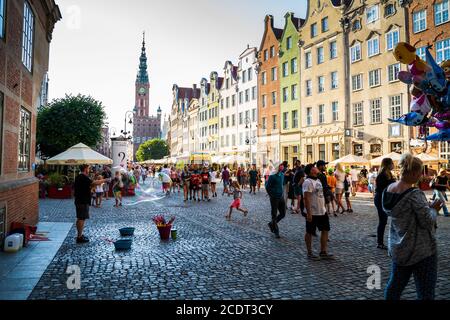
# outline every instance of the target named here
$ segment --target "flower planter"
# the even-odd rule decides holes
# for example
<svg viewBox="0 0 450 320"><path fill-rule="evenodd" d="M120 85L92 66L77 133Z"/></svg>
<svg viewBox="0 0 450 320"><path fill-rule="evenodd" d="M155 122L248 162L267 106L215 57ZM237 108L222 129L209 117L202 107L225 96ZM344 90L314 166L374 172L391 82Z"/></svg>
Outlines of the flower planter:
<svg viewBox="0 0 450 320"><path fill-rule="evenodd" d="M162 226L164 227L159 226L157 227L160 235L161 240L169 240L170 234L171 234L171 230L172 226L170 225L166 226Z"/></svg>
<svg viewBox="0 0 450 320"><path fill-rule="evenodd" d="M48 198L57 199L68 199L72 198L72 189L70 185L68 185L61 188L56 187L54 186L50 186L48 190Z"/></svg>
<svg viewBox="0 0 450 320"><path fill-rule="evenodd" d="M419 184L419 189L424 191L429 190L431 190L431 188L429 184L429 182L422 182L420 183Z"/></svg>
<svg viewBox="0 0 450 320"><path fill-rule="evenodd" d="M366 185L358 185L357 188L357 192L362 192L364 193L369 192L368 186Z"/></svg>

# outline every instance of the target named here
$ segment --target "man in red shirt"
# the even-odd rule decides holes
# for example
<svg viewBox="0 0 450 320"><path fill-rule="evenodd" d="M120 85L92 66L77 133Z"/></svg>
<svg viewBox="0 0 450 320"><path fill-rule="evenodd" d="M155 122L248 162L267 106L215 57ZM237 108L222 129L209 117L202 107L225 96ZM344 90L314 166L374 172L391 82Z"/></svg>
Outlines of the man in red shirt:
<svg viewBox="0 0 450 320"><path fill-rule="evenodd" d="M193 193L193 197L194 201L200 201L200 198L198 193L199 189L200 182L200 175L196 173L198 172L195 169L191 177L191 186Z"/></svg>
<svg viewBox="0 0 450 320"><path fill-rule="evenodd" d="M202 200L204 201L210 201L209 194L210 175L206 166L205 168L204 166L203 171L201 174L202 193Z"/></svg>

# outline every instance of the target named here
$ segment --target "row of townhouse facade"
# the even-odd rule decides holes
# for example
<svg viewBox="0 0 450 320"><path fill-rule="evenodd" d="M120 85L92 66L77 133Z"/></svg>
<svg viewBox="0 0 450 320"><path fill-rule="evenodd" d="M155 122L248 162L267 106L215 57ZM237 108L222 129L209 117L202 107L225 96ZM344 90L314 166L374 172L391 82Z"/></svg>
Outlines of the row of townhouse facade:
<svg viewBox="0 0 450 320"><path fill-rule="evenodd" d="M371 159L390 152L423 151L425 146L415 139L416 133L410 128L389 122L388 118L397 118L409 111L410 96L408 87L397 79L398 72L407 68L396 61L392 53L398 42L409 42L418 48L417 54L424 58L424 48L429 44L433 44L432 53L438 63L450 59L449 0L324 0L307 2L306 19L297 18L289 11L285 16L284 28L275 28L272 15L265 16L263 36L259 48L247 48L239 57L237 67L230 60L225 63L222 79L213 71L209 80L202 79L198 99L193 93L187 110L183 109L183 102L174 96L171 123L181 124L176 119L187 116L190 135L183 138L192 140L187 150L174 145L173 136L177 134L175 127L171 126L172 142L171 155L177 157L184 153L205 152L218 156L232 154L244 155L249 162L261 165L285 160L292 164L297 158L305 163L319 160L332 161L348 154L354 154ZM429 143L427 150L446 158L450 157L448 143ZM195 86L184 90L196 91Z"/></svg>

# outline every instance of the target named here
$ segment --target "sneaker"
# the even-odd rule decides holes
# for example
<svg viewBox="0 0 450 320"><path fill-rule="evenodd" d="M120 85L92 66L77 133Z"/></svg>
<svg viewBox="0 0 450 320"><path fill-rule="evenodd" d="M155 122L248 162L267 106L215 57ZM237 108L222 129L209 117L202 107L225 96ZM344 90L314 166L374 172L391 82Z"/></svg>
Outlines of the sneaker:
<svg viewBox="0 0 450 320"><path fill-rule="evenodd" d="M272 222L269 222L268 225L272 233L276 232L275 231L274 227L273 226Z"/></svg>
<svg viewBox="0 0 450 320"><path fill-rule="evenodd" d="M82 235L84 236L78 237L76 239L76 243L88 243L89 241L89 240L86 236Z"/></svg>
<svg viewBox="0 0 450 320"><path fill-rule="evenodd" d="M331 260L333 260L334 259L334 255L330 254L326 252L321 252L319 255L320 259Z"/></svg>
<svg viewBox="0 0 450 320"><path fill-rule="evenodd" d="M321 260L319 256L315 255L312 253L308 253L308 256L307 254L308 259L312 260L313 261L319 261Z"/></svg>

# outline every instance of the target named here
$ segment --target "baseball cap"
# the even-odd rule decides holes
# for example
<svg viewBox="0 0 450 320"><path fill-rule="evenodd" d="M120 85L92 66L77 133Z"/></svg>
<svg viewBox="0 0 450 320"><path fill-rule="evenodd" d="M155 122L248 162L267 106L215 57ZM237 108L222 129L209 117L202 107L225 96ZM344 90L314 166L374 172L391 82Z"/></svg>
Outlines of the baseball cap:
<svg viewBox="0 0 450 320"><path fill-rule="evenodd" d="M326 165L329 163L322 160L318 160L320 161L317 161L316 166L321 166Z"/></svg>

